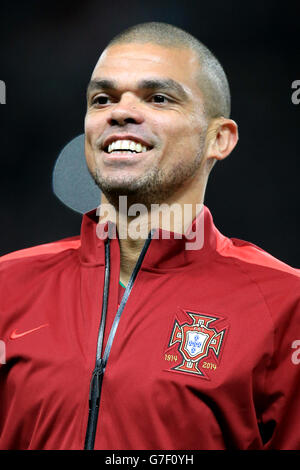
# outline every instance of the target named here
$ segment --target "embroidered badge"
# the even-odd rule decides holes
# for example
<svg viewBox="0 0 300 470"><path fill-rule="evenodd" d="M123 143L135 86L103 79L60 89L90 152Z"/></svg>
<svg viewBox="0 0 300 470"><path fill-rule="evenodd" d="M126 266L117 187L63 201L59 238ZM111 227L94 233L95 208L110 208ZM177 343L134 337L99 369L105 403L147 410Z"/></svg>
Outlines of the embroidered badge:
<svg viewBox="0 0 300 470"><path fill-rule="evenodd" d="M169 339L168 349L175 346L182 359L181 363L171 368L171 370L195 374L204 378L209 378L203 369L208 369L215 370L219 362L219 358L224 340L226 331L228 326L220 330L210 326L215 322L224 318L183 310L189 318L190 322L180 324L175 320L170 340ZM177 355L173 354L167 354L172 358L169 360L177 360ZM212 362L203 361L209 357Z"/></svg>

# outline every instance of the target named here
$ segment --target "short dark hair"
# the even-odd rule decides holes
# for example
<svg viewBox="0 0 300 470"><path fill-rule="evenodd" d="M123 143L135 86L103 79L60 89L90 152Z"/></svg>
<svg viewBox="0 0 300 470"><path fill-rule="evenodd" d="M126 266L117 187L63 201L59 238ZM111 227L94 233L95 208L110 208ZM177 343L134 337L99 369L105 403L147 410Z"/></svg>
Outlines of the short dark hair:
<svg viewBox="0 0 300 470"><path fill-rule="evenodd" d="M130 27L117 35L110 41L107 47L123 43L151 43L169 47L190 48L198 55L200 67L199 74L199 85L204 97L204 101L205 113L208 118L213 118L223 116L228 118L230 115L230 91L227 78L222 66L213 53L201 42L193 36L180 28L166 23L158 22L147 22Z"/></svg>

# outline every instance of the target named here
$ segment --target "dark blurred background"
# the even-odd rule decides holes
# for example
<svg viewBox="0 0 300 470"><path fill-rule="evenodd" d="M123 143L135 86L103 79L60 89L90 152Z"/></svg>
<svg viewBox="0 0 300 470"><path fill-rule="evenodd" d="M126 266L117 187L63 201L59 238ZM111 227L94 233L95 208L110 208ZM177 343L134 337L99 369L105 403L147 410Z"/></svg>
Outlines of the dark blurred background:
<svg viewBox="0 0 300 470"><path fill-rule="evenodd" d="M0 105L1 170L1 235L0 254L78 234L82 217L64 206L53 194L51 184L52 170L59 152L73 138L83 132L86 86L93 68L106 43L116 34L130 25L147 21L164 21L181 27L194 35L210 48L222 63L231 85L232 101L232 118L238 123L240 140L232 155L213 169L208 185L205 202L210 209L219 230L228 236L251 241L285 262L295 267L300 267L299 218L299 181L300 157L299 140L300 106L292 103L292 82L300 79L299 35L300 25L300 9L295 3L266 1L241 2L237 1L216 2L188 1L79 1L30 1L1 3L0 55L0 79L6 82L6 105Z"/></svg>

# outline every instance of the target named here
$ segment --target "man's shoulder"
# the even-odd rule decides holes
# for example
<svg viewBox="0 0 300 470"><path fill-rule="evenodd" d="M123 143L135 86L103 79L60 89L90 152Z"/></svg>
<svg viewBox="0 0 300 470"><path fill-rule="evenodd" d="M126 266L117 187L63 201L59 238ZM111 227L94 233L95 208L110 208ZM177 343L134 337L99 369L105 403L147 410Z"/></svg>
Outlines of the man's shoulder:
<svg viewBox="0 0 300 470"><path fill-rule="evenodd" d="M244 279L255 287L257 294L257 299L261 298L267 306L271 316L276 323L294 317L294 321L299 322L300 314L299 308L300 304L300 270L291 266L275 257L260 247L250 242L235 238L228 238L224 237L219 243L217 247L218 254L222 256L237 269L239 273Z"/></svg>
<svg viewBox="0 0 300 470"><path fill-rule="evenodd" d="M223 257L230 258L234 260L247 271L255 272L267 275L272 275L272 273L277 275L289 278L295 278L296 282L300 282L300 269L293 267L277 258L259 246L251 242L236 238L230 238L222 236L218 241L217 248L218 253Z"/></svg>
<svg viewBox="0 0 300 470"><path fill-rule="evenodd" d="M238 270L239 273L244 279L255 287L258 296L257 298L261 297L267 305L272 317L281 317L284 310L289 315L296 305L300 305L300 270L291 266L275 257L260 247L250 242L235 238L224 238L218 245L217 250L219 254ZM297 306L297 318L299 318L299 311Z"/></svg>
<svg viewBox="0 0 300 470"><path fill-rule="evenodd" d="M26 263L34 261L38 261L44 258L62 253L68 250L76 250L81 246L80 235L77 236L69 237L52 242L33 246L28 248L18 250L4 255L0 257L0 269L4 269L10 266L15 266L20 263Z"/></svg>

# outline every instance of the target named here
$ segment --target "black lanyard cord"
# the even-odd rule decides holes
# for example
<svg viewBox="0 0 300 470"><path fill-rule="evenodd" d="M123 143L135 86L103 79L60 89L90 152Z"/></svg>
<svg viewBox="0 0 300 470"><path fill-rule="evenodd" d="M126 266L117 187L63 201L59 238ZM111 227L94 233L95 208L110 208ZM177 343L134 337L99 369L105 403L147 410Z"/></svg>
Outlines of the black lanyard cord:
<svg viewBox="0 0 300 470"><path fill-rule="evenodd" d="M96 363L96 367L101 360L101 356L103 343L105 326L106 320L108 300L109 289L110 277L110 240L108 237L105 247L105 275L103 293L102 311L97 346Z"/></svg>

